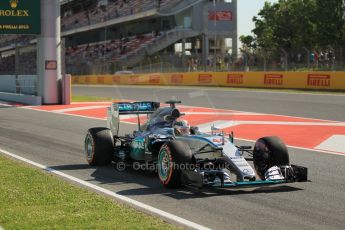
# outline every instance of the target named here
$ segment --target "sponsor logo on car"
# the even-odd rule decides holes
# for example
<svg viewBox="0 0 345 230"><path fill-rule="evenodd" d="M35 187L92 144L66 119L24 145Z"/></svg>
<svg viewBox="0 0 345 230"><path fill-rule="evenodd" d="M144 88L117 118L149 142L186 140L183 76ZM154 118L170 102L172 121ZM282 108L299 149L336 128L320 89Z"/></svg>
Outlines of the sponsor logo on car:
<svg viewBox="0 0 345 230"><path fill-rule="evenodd" d="M213 139L212 142L217 143L222 143L224 141L221 139Z"/></svg>
<svg viewBox="0 0 345 230"><path fill-rule="evenodd" d="M144 141L133 141L132 144L132 148L137 149L144 149L145 148L144 143Z"/></svg>

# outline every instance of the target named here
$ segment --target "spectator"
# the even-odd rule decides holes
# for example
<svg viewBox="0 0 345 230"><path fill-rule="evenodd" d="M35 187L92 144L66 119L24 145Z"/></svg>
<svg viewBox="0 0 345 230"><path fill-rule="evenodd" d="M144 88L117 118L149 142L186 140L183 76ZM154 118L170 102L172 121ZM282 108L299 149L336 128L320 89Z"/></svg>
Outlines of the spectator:
<svg viewBox="0 0 345 230"><path fill-rule="evenodd" d="M224 62L226 70L230 69L229 68L229 54L226 54L224 58Z"/></svg>
<svg viewBox="0 0 345 230"><path fill-rule="evenodd" d="M297 55L297 62L300 63L302 62L302 55L303 54L299 53Z"/></svg>
<svg viewBox="0 0 345 230"><path fill-rule="evenodd" d="M312 52L314 53L314 59L315 67L318 68L318 66L319 56L317 51Z"/></svg>
<svg viewBox="0 0 345 230"><path fill-rule="evenodd" d="M310 52L309 59L310 63L313 64L314 62L314 52Z"/></svg>

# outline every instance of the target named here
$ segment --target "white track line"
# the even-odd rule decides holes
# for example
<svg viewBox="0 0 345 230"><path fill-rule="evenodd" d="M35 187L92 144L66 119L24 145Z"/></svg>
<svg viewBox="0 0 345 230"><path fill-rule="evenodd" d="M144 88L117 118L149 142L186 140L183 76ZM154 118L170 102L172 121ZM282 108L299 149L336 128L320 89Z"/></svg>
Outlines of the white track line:
<svg viewBox="0 0 345 230"><path fill-rule="evenodd" d="M13 107L13 105L6 104L2 103L0 103L0 106L9 107ZM1 230L1 229L0 228L0 230Z"/></svg>
<svg viewBox="0 0 345 230"><path fill-rule="evenodd" d="M98 101L94 102L71 102L71 105L82 104L108 104L109 105L113 102L107 101Z"/></svg>
<svg viewBox="0 0 345 230"><path fill-rule="evenodd" d="M218 87L196 86L154 86L136 85L130 86L132 85L91 85L77 84L73 84L74 86L81 87L110 88L151 88L151 90L153 86L155 88L168 89L176 89L174 88L181 89L203 90L212 91L218 91L239 92L248 92L272 94L280 94L307 95L326 96L345 97L345 94L341 92L339 93L330 93L326 92L322 93L317 93L312 91L308 92L302 92L296 91L286 92L288 91L282 92L277 90L263 89L251 89L249 90L245 88L239 89L232 89L225 87Z"/></svg>
<svg viewBox="0 0 345 230"><path fill-rule="evenodd" d="M218 129L217 124L217 123L221 124L225 124L222 126L218 128L228 128L237 126L242 125L277 125L298 126L337 126L341 127L345 126L345 122L337 123L314 122L287 122L281 121L283 122L277 121L251 121L239 120L241 121L235 120L214 120L214 121L207 123L199 125L197 126L209 126L211 127L213 123Z"/></svg>
<svg viewBox="0 0 345 230"><path fill-rule="evenodd" d="M212 109L216 110L217 112L215 112L216 114L219 111L224 111L225 113L229 113L229 111L231 111L230 113L246 114L251 115L265 115L289 118L295 118L312 120L320 122L334 122L341 123L342 121L329 120L317 118L306 117L294 116L277 114L265 113L248 112L239 110L224 109L212 108L205 107L199 106L190 106L182 105L179 107L184 108L189 108L187 109L193 108ZM18 108L21 108L34 110L41 111L45 111L47 110L40 109L36 109L35 106L25 106L21 107ZM54 111L46 111L51 113ZM164 103L161 103L161 105L164 105Z"/></svg>
<svg viewBox="0 0 345 230"><path fill-rule="evenodd" d="M306 151L318 153L318 152L334 155L341 156L345 157L345 154L343 153L339 153L331 151L316 149L312 149L300 147L295 146L287 145L287 147L295 149L305 150ZM249 142L255 143L256 141L251 140L247 139L239 138L235 138L235 140L237 140Z"/></svg>
<svg viewBox="0 0 345 230"><path fill-rule="evenodd" d="M185 111L187 112L181 112L187 115L209 115L220 116L224 116L229 115L227 116L236 115L249 115L247 116L252 115L254 116L263 115L259 113L245 112L191 112Z"/></svg>
<svg viewBox="0 0 345 230"><path fill-rule="evenodd" d="M78 111L84 110L97 109L101 109L109 107L109 105L100 105L98 106L89 106L79 107L69 108L56 110L52 110L52 112L59 113L69 112Z"/></svg>
<svg viewBox="0 0 345 230"><path fill-rule="evenodd" d="M230 112L228 111L234 112L246 114L249 113L253 113L256 115L265 115L281 117L292 118L298 118L303 119L314 120L320 122L334 122L341 123L342 121L329 120L317 118L306 117L294 116L277 114L265 113L248 112L239 110L223 109L216 108L212 108L200 106L190 106L182 105L178 107L184 108L182 107L189 108L196 108L209 109L213 109L217 111L219 111Z"/></svg>
<svg viewBox="0 0 345 230"><path fill-rule="evenodd" d="M1 226L0 224L0 230L4 230Z"/></svg>
<svg viewBox="0 0 345 230"><path fill-rule="evenodd" d="M147 211L153 214L170 220L183 225L190 228L197 229L208 230L209 228L190 221L159 209L143 203L127 197L111 191L95 185L85 181L48 167L30 160L9 152L0 148L0 152L14 158L27 163L44 170L80 184L98 191L134 206Z"/></svg>
<svg viewBox="0 0 345 230"><path fill-rule="evenodd" d="M296 146L286 145L291 148L304 150L314 152L320 152L330 154L332 155L345 156L345 154L333 152L333 151L320 150L320 149L305 148ZM55 113L56 114L72 116L86 118L91 119L102 120L106 120L106 118L98 118L85 116L72 114L64 113ZM36 111L45 112L49 113L54 114L54 113L55 112L38 109L33 108L29 107L18 107L22 109L27 109ZM315 120L329 122L332 124L332 122L336 124L334 125L337 126L343 124L343 122L337 121L326 120L314 119L311 118L311 120ZM271 114L267 114L268 115L272 115L284 117L298 118L302 118L301 117L297 117L280 115ZM124 121L120 121L120 122L125 124L136 125L136 123L132 122ZM240 140L251 142L255 142L255 141L247 139L237 138L235 139ZM227 111L224 109L220 109L218 110L223 110ZM205 107L198 107L201 108L207 108ZM265 115L267 115L266 114L262 114Z"/></svg>
<svg viewBox="0 0 345 230"><path fill-rule="evenodd" d="M106 120L106 117L102 118L92 117L80 115L75 114L63 113L56 113L52 111L45 110L39 109L28 107L19 107L17 108L24 109L35 111L43 112L53 114L65 115L70 116L85 118L99 120Z"/></svg>

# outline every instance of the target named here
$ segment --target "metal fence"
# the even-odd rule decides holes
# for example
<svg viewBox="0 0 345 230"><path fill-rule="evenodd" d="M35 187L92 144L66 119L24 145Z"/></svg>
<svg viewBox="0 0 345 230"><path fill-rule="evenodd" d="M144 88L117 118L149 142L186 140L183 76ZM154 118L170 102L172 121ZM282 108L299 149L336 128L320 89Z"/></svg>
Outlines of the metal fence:
<svg viewBox="0 0 345 230"><path fill-rule="evenodd" d="M288 52L283 49L273 50L259 50L252 52L242 50L237 58L227 53L215 52L211 51L205 63L202 62L202 55L198 52L185 52L187 54L163 52L157 53L151 56L147 56L140 61L131 66L115 61L108 61L104 59L85 62L81 60L77 62L67 65L67 72L74 74L113 74L119 71L128 70L138 73L167 72L181 72L204 71L220 72L221 71L345 71L345 48L334 48L330 47L322 50L310 50L306 48L297 49L293 51ZM68 61L68 56L65 57Z"/></svg>
<svg viewBox="0 0 345 230"><path fill-rule="evenodd" d="M37 75L37 48L36 44L29 44L29 42L25 42L19 43L15 42L10 45L11 49L3 49L0 53L0 92L4 92L21 94L32 95L37 95L38 82Z"/></svg>
<svg viewBox="0 0 345 230"><path fill-rule="evenodd" d="M104 74L113 74L120 71L129 70L137 73L174 72L210 71L214 72L225 71L345 71L345 48L336 48L330 47L318 50L310 50L312 49L303 48L288 52L283 49L271 50L256 50L255 52L242 50L236 58L230 54L215 51L211 51L205 62L203 62L200 50L194 50L186 51L185 55L177 53L163 51L150 56L148 55L134 63L130 59L120 62L113 58L101 57L91 60L73 59L66 55L66 73L70 73L75 75ZM22 46L17 46L10 50L0 51L0 75L37 75L37 48L35 44Z"/></svg>
<svg viewBox="0 0 345 230"><path fill-rule="evenodd" d="M283 49L273 50L262 49L255 52L241 51L242 54L235 64L235 66L240 67L244 70L259 71L320 71L325 70L338 71L345 70L345 48L337 48L329 47L324 49L314 50L303 47L303 48L291 51L287 51Z"/></svg>
<svg viewBox="0 0 345 230"><path fill-rule="evenodd" d="M38 83L37 75L1 75L0 78L0 92L12 93L30 95L37 95L37 91Z"/></svg>

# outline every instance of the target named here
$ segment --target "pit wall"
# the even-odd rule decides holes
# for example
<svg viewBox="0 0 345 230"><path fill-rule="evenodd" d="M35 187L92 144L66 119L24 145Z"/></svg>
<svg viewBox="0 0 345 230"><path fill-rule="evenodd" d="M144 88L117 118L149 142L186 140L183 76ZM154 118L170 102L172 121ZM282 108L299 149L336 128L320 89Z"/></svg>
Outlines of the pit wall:
<svg viewBox="0 0 345 230"><path fill-rule="evenodd" d="M311 89L334 90L345 90L345 72L215 72L192 72L188 73L162 73L140 74L112 75L96 75L72 76L72 84L101 85L165 85L188 86L221 86L238 87L261 88L273 88L296 89Z"/></svg>

